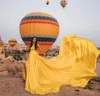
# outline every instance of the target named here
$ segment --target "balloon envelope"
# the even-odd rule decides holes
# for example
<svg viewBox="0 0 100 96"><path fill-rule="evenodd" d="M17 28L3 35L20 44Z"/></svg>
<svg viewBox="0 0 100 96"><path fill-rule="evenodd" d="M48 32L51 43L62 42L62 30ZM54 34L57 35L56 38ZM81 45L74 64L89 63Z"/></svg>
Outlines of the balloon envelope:
<svg viewBox="0 0 100 96"><path fill-rule="evenodd" d="M40 46L41 50L38 48L37 49L37 50L41 56L42 55L49 49L47 48L50 48L53 43L54 43L58 36L59 32L59 25L56 19L51 15L46 13L40 12L34 12L32 13L31 13L27 15L21 20L20 25L20 33L23 40L27 46L30 46L31 41L32 37L36 36L35 37L37 38L39 46Z"/></svg>
<svg viewBox="0 0 100 96"><path fill-rule="evenodd" d="M46 0L46 1L47 6L50 2L50 0Z"/></svg>
<svg viewBox="0 0 100 96"><path fill-rule="evenodd" d="M61 2L60 3L63 8L67 5L67 1L65 0L61 0Z"/></svg>
<svg viewBox="0 0 100 96"><path fill-rule="evenodd" d="M16 39L12 38L10 38L8 42L10 46L15 46L17 42Z"/></svg>

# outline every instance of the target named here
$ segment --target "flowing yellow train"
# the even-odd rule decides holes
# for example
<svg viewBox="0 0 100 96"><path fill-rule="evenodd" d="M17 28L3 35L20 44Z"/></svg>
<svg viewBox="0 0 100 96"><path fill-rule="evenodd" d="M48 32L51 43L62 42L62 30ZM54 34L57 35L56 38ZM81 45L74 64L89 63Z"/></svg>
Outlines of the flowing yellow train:
<svg viewBox="0 0 100 96"><path fill-rule="evenodd" d="M95 44L91 41L83 38L77 37L77 36L73 34L73 35L66 36L62 39L60 47L60 51L58 56L53 58L49 60L38 55L38 54L34 49L34 45L31 49L31 51L28 58L26 62L26 74L24 77L25 81L26 79L25 90L33 94L44 94L54 92L54 93L58 92L60 87L63 85L77 86L81 87L85 87L88 82L92 77L96 76L95 70L96 66L96 61L97 57L100 53L100 51L96 48Z"/></svg>

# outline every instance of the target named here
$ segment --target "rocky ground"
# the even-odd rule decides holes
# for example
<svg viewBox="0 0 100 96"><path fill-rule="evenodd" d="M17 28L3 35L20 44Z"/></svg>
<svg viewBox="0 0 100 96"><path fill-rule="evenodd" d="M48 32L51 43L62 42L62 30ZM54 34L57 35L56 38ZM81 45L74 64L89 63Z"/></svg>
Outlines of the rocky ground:
<svg viewBox="0 0 100 96"><path fill-rule="evenodd" d="M29 93L24 90L25 84L23 81L22 76L22 72L24 68L23 63L25 63L25 60L20 60L18 61L13 58L13 57L10 56L6 58L5 59L0 61L0 96L39 96L41 95L37 95L33 94L35 95ZM85 88L72 87L68 86L62 86L59 91L58 93L53 93L45 95L43 96L100 96L100 63L97 63L96 71L97 73L97 77L92 78L89 82ZM52 58L50 57L55 56L59 53L55 50L53 54L51 53L50 53L45 57L50 58ZM100 61L100 57L98 57L98 62Z"/></svg>

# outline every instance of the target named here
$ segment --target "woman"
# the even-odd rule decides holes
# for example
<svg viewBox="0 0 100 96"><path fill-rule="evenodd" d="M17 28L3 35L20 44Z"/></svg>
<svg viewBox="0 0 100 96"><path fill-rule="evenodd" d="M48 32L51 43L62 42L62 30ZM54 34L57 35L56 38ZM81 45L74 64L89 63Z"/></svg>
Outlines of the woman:
<svg viewBox="0 0 100 96"><path fill-rule="evenodd" d="M54 93L59 91L59 88L63 85L68 85L72 86L85 87L89 80L95 76L96 76L96 73L94 71L95 69L97 56L100 54L100 52L96 47L94 43L86 39L80 38L75 35L71 35L69 36L65 36L62 40L60 47L60 51L58 56L49 60L38 55L38 53L35 49L34 46L32 46L27 60L26 63L26 79L25 77L26 82L25 86L25 90L34 94L44 94L54 92Z"/></svg>
<svg viewBox="0 0 100 96"><path fill-rule="evenodd" d="M31 50L37 50L38 47L44 55L44 53L42 49L41 49L39 45L36 37L32 37L29 49L29 53L26 54L26 61L28 58L29 54ZM24 66L24 70L25 74L24 73L24 78L25 80L26 68L24 64Z"/></svg>

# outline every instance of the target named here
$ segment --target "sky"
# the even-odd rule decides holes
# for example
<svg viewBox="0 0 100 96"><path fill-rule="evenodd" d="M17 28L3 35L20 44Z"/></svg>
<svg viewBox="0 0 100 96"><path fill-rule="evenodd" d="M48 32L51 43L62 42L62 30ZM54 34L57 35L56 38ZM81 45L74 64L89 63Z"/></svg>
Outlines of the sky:
<svg viewBox="0 0 100 96"><path fill-rule="evenodd" d="M0 0L0 35L3 41L6 43L8 42L9 38L14 37L12 38L18 39L16 40L20 43L24 43L23 42L20 36L19 27L20 22L23 17L27 14L33 12L44 12L48 13L52 15L56 18L59 23L60 27L60 30L59 35L55 43L55 45L59 45L61 40L65 35L76 34L76 35L81 37L86 38L93 41L96 45L98 47L100 47L100 10L100 0L66 0L68 1L68 5L64 8L61 7L60 2L62 0L51 0L50 4L48 5L45 4L46 0Z"/></svg>

